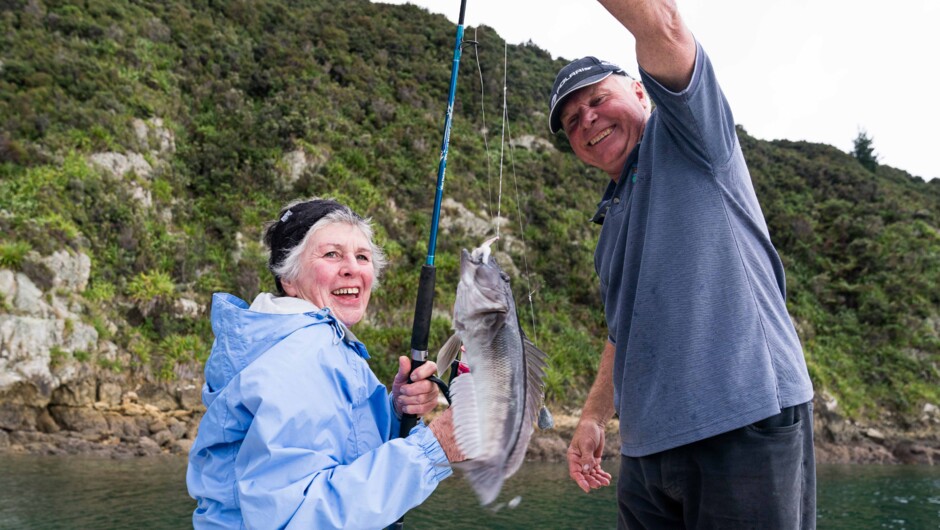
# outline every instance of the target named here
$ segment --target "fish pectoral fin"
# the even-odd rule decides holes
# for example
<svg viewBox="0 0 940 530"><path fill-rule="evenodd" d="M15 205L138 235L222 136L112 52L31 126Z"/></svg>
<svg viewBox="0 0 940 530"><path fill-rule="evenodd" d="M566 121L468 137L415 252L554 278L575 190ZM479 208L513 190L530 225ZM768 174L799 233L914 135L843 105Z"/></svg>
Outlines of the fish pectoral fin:
<svg viewBox="0 0 940 530"><path fill-rule="evenodd" d="M454 436L461 452L469 459L479 458L483 451L483 442L481 434L479 409L477 405L477 396L472 373L466 373L455 379L450 388L452 400Z"/></svg>
<svg viewBox="0 0 940 530"><path fill-rule="evenodd" d="M462 342L457 334L453 334L445 343L438 352L436 361L438 371L437 371L439 378L449 368L453 360L456 359L462 345Z"/></svg>

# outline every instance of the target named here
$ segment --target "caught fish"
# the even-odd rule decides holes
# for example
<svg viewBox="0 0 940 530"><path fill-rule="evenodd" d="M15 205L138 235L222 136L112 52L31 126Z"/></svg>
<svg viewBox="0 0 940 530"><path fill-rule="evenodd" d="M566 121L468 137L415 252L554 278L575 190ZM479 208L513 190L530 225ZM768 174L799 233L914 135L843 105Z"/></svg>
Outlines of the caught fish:
<svg viewBox="0 0 940 530"><path fill-rule="evenodd" d="M468 459L458 465L483 504L488 505L496 499L506 478L514 474L522 464L542 402L547 355L528 340L520 327L508 275L503 272L491 255L492 238L471 252L462 250L459 281L453 315L455 335L447 341L438 356L438 366L445 370L460 350L461 344L465 346L463 357L471 370L455 378L450 388L455 436L458 446Z"/></svg>

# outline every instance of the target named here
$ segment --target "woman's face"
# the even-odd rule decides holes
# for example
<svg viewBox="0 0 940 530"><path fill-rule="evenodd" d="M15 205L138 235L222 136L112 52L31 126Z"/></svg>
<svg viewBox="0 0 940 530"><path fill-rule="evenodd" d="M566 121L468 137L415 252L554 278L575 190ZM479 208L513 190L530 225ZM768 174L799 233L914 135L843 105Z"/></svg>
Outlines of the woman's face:
<svg viewBox="0 0 940 530"><path fill-rule="evenodd" d="M325 226L313 234L301 257L301 273L292 281L281 281L286 294L309 301L320 308L330 308L336 317L347 326L352 326L361 320L367 308L374 279L374 269L370 241L357 226L339 222Z"/></svg>

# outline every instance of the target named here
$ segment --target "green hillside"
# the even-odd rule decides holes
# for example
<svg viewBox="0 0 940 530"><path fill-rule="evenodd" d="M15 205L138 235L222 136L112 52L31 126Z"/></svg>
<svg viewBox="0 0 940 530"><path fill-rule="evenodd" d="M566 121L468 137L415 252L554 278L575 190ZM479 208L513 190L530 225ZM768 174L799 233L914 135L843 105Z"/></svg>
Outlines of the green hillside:
<svg viewBox="0 0 940 530"><path fill-rule="evenodd" d="M0 8L0 268L21 268L29 251L47 254L64 247L89 254L93 264L82 315L105 337L133 354L130 365L106 365L91 354L87 361L114 370L135 370L173 379L178 365L204 360L212 338L206 315L182 317L171 310L182 298L207 305L212 291L228 291L247 299L272 288L261 243L262 225L288 200L304 196L334 196L373 217L392 264L373 297L369 320L355 329L373 353L373 369L386 381L393 375L395 357L407 351L418 273L425 257L455 28L444 18L411 6L374 5L362 0L289 2L282 0L157 2L6 0ZM925 403L940 403L940 184L881 165L872 173L848 155L826 145L759 140L740 133L772 234L787 268L790 311L797 324L816 386L837 398L844 413L862 418L890 409L902 422L915 419ZM607 176L578 164L564 139L548 135L544 100L560 61L532 44L508 46L508 100L510 136L525 144L505 153L501 230L514 266L531 274L513 279L524 323L532 322L526 297L531 288L537 325L525 328L551 356L548 395L556 404L577 405L585 396L605 336L591 257L598 230L587 221ZM504 41L489 27L467 29L481 45L465 49L460 72L445 194L482 219L495 217L499 169ZM437 250L438 288L431 344L441 344L449 333L459 248L479 245L481 236L459 225L443 231ZM103 153L138 154L134 168L117 178L92 161ZM304 163L299 174L291 168L298 156Z"/></svg>

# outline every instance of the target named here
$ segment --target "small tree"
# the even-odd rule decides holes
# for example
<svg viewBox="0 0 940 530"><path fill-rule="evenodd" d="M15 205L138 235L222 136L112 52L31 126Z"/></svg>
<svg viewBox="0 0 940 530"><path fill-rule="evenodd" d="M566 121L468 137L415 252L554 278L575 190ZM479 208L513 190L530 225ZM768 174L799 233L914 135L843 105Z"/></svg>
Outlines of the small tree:
<svg viewBox="0 0 940 530"><path fill-rule="evenodd" d="M874 151L872 138L868 136L867 131L860 128L858 135L854 141L854 147L853 156L866 168L870 171L875 172L878 164L878 156Z"/></svg>

